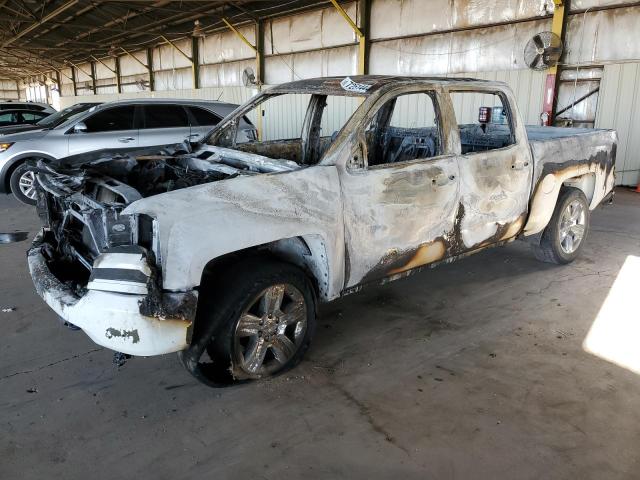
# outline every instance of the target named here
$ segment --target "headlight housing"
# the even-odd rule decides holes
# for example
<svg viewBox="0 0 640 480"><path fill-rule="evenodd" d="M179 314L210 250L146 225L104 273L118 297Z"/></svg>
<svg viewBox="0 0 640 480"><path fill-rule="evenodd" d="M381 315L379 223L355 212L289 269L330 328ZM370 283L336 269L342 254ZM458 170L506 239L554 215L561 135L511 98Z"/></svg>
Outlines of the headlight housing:
<svg viewBox="0 0 640 480"><path fill-rule="evenodd" d="M0 153L2 153L9 149L14 143L13 142L11 143L0 143Z"/></svg>

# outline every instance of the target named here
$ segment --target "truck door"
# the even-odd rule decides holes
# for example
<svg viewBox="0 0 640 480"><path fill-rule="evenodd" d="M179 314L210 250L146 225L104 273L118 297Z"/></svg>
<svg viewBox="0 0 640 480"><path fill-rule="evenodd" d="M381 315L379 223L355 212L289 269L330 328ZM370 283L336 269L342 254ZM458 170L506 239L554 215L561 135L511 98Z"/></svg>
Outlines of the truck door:
<svg viewBox="0 0 640 480"><path fill-rule="evenodd" d="M417 86L409 91L405 86L401 93L391 92L382 97L366 116L353 138L351 159L344 169L339 169L343 194L346 256L345 264L345 288L401 274L445 258L449 248L448 238L455 224L459 197L459 179L457 158L449 149L448 132L442 128L441 117L446 113L440 110L440 89Z"/></svg>
<svg viewBox="0 0 640 480"><path fill-rule="evenodd" d="M524 126L521 122L513 96L506 90L498 90L485 87L466 87L458 89L453 86L450 91L457 127L461 152L458 158L460 177L461 222L458 241L454 253L459 254L513 238L522 230L526 219L533 172L533 164Z"/></svg>

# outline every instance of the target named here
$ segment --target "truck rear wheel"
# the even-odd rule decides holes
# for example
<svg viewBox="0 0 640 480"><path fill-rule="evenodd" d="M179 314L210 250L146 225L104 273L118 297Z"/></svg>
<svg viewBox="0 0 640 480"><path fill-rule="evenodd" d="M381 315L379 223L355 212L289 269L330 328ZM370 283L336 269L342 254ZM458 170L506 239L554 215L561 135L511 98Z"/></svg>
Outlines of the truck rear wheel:
<svg viewBox="0 0 640 480"><path fill-rule="evenodd" d="M572 262L578 255L583 247L589 229L590 213L587 199L581 190L574 188L564 188L560 193L552 218L543 233L539 245L534 246L534 253L539 260L550 263L565 264Z"/></svg>
<svg viewBox="0 0 640 480"><path fill-rule="evenodd" d="M184 365L199 380L212 386L220 386L246 380L254 380L279 374L295 366L301 359L310 344L315 329L316 319L315 298L310 280L303 271L292 265L270 260L256 259L237 266L232 273L224 279L224 286L214 291L202 291L201 295L212 299L203 303L203 312L195 322L205 322L210 327L195 334L191 348L179 354ZM208 357L209 363L201 360Z"/></svg>

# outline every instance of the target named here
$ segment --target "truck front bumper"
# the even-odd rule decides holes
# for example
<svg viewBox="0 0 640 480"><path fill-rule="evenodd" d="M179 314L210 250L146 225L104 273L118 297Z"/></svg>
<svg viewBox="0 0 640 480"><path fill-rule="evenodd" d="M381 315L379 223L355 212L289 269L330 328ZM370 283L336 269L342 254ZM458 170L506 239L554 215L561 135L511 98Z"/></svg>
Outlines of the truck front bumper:
<svg viewBox="0 0 640 480"><path fill-rule="evenodd" d="M97 344L116 351L138 356L149 356L179 351L184 349L189 345L197 302L197 292L157 294L156 298L150 299L150 295L142 295L93 290L89 290L80 296L71 288L62 282L53 274L43 253L43 249L46 245L41 232L34 240L33 246L27 254L30 273L38 294L62 319L79 327Z"/></svg>

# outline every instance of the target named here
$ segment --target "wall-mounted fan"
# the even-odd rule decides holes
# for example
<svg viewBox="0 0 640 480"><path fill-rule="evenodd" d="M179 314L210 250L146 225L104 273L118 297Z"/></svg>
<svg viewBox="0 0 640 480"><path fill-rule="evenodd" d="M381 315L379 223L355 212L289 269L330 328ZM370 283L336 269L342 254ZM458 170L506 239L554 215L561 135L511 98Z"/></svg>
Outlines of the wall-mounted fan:
<svg viewBox="0 0 640 480"><path fill-rule="evenodd" d="M533 36L526 45L524 51L524 61L527 66L534 70L544 70L557 64L563 51L563 44L558 35L548 31L543 31Z"/></svg>
<svg viewBox="0 0 640 480"><path fill-rule="evenodd" d="M252 68L248 67L243 70L242 76L243 86L248 87L252 85L256 85L256 77L254 72Z"/></svg>

